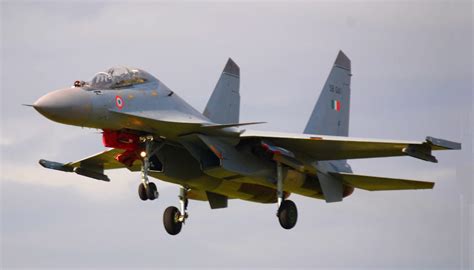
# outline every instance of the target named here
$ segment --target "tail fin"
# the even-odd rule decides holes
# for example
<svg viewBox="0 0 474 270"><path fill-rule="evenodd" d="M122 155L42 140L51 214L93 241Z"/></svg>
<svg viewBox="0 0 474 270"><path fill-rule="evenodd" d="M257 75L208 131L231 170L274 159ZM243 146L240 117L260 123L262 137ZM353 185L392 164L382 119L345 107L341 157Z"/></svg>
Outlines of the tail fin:
<svg viewBox="0 0 474 270"><path fill-rule="evenodd" d="M225 67L209 100L203 113L208 118L212 121L220 124L239 123L240 103L239 85L240 83L240 70L237 64L233 60L229 58Z"/></svg>
<svg viewBox="0 0 474 270"><path fill-rule="evenodd" d="M339 51L333 67L329 75L304 131L307 134L315 134L341 136L348 136L349 126L350 96L351 60L341 51Z"/></svg>

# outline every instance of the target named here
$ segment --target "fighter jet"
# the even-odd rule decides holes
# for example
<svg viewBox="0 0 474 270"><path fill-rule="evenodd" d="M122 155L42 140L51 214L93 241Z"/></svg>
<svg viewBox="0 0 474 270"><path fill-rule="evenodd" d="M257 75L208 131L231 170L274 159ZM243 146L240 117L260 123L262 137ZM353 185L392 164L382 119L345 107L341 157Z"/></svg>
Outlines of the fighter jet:
<svg viewBox="0 0 474 270"><path fill-rule="evenodd" d="M261 122L239 123L240 97L239 91L240 69L233 60L229 59L203 112L196 110L158 79L143 70L126 67L115 67L98 73L89 81L75 81L73 86L46 94L37 100L32 106L41 114L50 120L64 124L102 130L103 145L110 149L75 162L61 163L42 159L38 162L45 168L74 173L97 180L110 181L104 172L113 169L125 168L133 172L141 172L141 181L138 186L139 199L152 201L158 198L158 189L149 178L153 178L180 185L179 208L172 206L164 210L163 221L165 229L171 235L179 234L188 216L188 200L208 201L211 209L226 208L230 199L239 199L259 203L276 203L279 223L285 229L294 228L298 217L296 204L288 199L291 193L325 201L329 203L341 201L358 189L373 191L392 190L432 189L435 183L355 174L346 160L353 159L400 156L407 156L431 162L438 162L432 154L433 150L461 149L460 143L429 137L422 141L379 140L348 137L349 131L351 67L351 60L340 50L303 132L294 134L290 133L254 131L247 127Z"/></svg>

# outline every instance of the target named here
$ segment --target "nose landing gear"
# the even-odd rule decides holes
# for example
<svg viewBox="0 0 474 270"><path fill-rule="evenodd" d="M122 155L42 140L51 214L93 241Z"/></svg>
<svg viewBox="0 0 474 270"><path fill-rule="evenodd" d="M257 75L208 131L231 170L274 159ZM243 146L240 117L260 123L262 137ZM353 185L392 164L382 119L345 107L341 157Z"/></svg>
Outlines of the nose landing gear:
<svg viewBox="0 0 474 270"><path fill-rule="evenodd" d="M140 199L144 201L147 200L154 200L158 198L159 194L156 185L152 182L149 181L148 176L148 172L150 167L150 163L149 158L153 155L160 149L162 145L159 145L155 150L151 151L151 146L153 142L153 136L147 136L145 137L140 137L140 141L145 142L145 151L141 153L143 159L141 171L141 179L142 183L138 186L138 192Z"/></svg>
<svg viewBox="0 0 474 270"><path fill-rule="evenodd" d="M152 182L148 182L148 184L142 183L140 184L138 188L138 192L140 199L144 201L147 200L154 200L158 198L159 196L156 185Z"/></svg>

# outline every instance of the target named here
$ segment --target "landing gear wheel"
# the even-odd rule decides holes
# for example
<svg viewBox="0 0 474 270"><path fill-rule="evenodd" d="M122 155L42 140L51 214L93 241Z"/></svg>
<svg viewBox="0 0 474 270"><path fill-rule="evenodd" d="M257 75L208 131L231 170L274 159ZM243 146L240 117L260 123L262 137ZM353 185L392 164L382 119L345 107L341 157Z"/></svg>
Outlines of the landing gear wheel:
<svg viewBox="0 0 474 270"><path fill-rule="evenodd" d="M146 190L146 195L149 200L154 200L158 198L158 193L157 188L155 184L151 182L148 183L148 188Z"/></svg>
<svg viewBox="0 0 474 270"><path fill-rule="evenodd" d="M281 226L285 229L289 229L293 228L296 224L298 216L297 210L296 206L294 202L290 200L284 200L281 204L278 210L278 214L277 215Z"/></svg>
<svg viewBox="0 0 474 270"><path fill-rule="evenodd" d="M178 234L181 230L182 226L182 222L178 220L181 215L180 211L175 207L171 206L165 210L163 217L163 221L165 229L170 235L174 235Z"/></svg>
<svg viewBox="0 0 474 270"><path fill-rule="evenodd" d="M140 199L144 201L148 199L148 198L145 186L143 183L141 183L138 188L138 192Z"/></svg>

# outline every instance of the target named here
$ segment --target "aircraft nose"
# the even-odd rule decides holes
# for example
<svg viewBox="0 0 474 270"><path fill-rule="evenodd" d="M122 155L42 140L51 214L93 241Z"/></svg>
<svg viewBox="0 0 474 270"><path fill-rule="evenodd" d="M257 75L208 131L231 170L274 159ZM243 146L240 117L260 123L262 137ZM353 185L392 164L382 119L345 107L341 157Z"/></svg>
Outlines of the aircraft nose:
<svg viewBox="0 0 474 270"><path fill-rule="evenodd" d="M33 105L36 110L44 116L51 120L65 124L83 126L87 121L92 109L92 105L91 98L88 92L79 88L69 88L55 91L47 94L39 98Z"/></svg>

